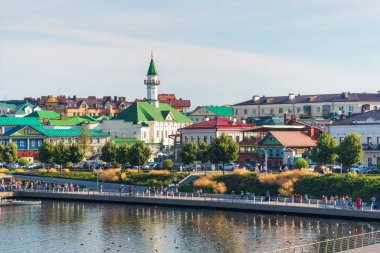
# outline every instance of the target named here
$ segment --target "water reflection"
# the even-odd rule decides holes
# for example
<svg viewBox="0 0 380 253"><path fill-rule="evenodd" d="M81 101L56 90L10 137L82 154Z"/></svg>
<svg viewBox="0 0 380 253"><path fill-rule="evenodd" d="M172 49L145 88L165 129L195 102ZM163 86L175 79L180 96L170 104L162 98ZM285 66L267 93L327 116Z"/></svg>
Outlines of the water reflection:
<svg viewBox="0 0 380 253"><path fill-rule="evenodd" d="M380 223L325 219L279 215L267 215L261 214L188 209L108 204L99 204L72 202L44 201L41 207L29 206L21 207L0 207L0 230L2 234L0 238L0 252L39 252L53 249L57 252L116 252L247 252L261 252L265 250L276 249L298 244L307 243L328 238L338 237L376 230L380 228Z"/></svg>

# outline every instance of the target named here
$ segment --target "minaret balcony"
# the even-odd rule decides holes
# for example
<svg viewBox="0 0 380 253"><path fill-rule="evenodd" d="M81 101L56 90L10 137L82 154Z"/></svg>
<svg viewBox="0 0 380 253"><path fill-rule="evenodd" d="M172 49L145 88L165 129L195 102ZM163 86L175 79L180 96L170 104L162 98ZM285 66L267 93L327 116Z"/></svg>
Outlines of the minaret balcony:
<svg viewBox="0 0 380 253"><path fill-rule="evenodd" d="M159 85L160 84L160 80L156 80L152 79L153 80L144 80L144 84L151 85Z"/></svg>

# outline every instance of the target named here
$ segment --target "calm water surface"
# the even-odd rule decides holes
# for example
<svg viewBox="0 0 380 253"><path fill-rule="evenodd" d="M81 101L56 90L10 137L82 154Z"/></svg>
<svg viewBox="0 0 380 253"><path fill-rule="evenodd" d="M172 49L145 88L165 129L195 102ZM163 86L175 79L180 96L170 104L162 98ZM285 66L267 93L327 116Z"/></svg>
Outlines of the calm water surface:
<svg viewBox="0 0 380 253"><path fill-rule="evenodd" d="M292 245L312 242L325 239L376 230L380 228L380 223L315 218L291 216L190 209L163 207L153 207L130 205L85 203L75 202L44 201L41 206L0 207L0 252L173 252L259 252L286 247Z"/></svg>

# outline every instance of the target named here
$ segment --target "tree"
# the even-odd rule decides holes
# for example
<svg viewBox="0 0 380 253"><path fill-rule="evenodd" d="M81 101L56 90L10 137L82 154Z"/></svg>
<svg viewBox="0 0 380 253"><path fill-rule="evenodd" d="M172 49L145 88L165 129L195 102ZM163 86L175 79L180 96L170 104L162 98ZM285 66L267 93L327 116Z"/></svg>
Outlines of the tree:
<svg viewBox="0 0 380 253"><path fill-rule="evenodd" d="M2 154L2 155L4 162L9 163L15 163L17 160L17 146L13 143L11 143L4 147Z"/></svg>
<svg viewBox="0 0 380 253"><path fill-rule="evenodd" d="M101 151L101 155L100 159L106 162L111 163L115 163L116 159L116 150L117 148L115 143L111 141L107 141L103 147L102 147Z"/></svg>
<svg viewBox="0 0 380 253"><path fill-rule="evenodd" d="M79 138L78 143L80 147L84 152L85 156L91 151L89 143L89 135L88 128L87 124L82 124L81 128L81 132Z"/></svg>
<svg viewBox="0 0 380 253"><path fill-rule="evenodd" d="M189 165L187 164L191 164L195 162L197 158L197 146L193 142L190 142L186 143L182 150L181 149L180 156L181 158L183 163Z"/></svg>
<svg viewBox="0 0 380 253"><path fill-rule="evenodd" d="M352 133L352 134L345 136L345 137L341 143L338 148L338 161L343 164L344 168L348 168L355 164L360 163L363 155L363 149L360 136L356 133Z"/></svg>
<svg viewBox="0 0 380 253"><path fill-rule="evenodd" d="M197 154L197 160L203 162L201 163L206 163L210 161L210 145L206 144L208 143L203 142L198 145Z"/></svg>
<svg viewBox="0 0 380 253"><path fill-rule="evenodd" d="M74 143L68 146L68 162L75 163L81 162L84 158L85 157L85 153L84 151L78 144Z"/></svg>
<svg viewBox="0 0 380 253"><path fill-rule="evenodd" d="M53 144L49 141L45 141L39 148L39 152L38 157L39 155L39 161L43 163L53 163L54 161L54 150L55 148Z"/></svg>
<svg viewBox="0 0 380 253"><path fill-rule="evenodd" d="M319 138L317 142L317 146L312 149L311 152L311 159L319 165L333 164L336 162L337 156L337 151L338 145L336 139L332 138L328 133L322 133Z"/></svg>
<svg viewBox="0 0 380 253"><path fill-rule="evenodd" d="M377 165L377 167L380 171L380 160Z"/></svg>
<svg viewBox="0 0 380 253"><path fill-rule="evenodd" d="M223 164L223 175L225 172L224 165L231 162L236 160L238 156L239 149L239 145L229 136L228 136L223 133L220 137L215 139L211 142L210 149L210 157L212 162L216 164L221 163Z"/></svg>
<svg viewBox="0 0 380 253"><path fill-rule="evenodd" d="M3 144L0 143L0 162L3 162L3 154L4 148L5 148Z"/></svg>
<svg viewBox="0 0 380 253"><path fill-rule="evenodd" d="M23 167L28 165L29 163L29 162L26 158L22 158L18 160L18 165L23 166Z"/></svg>
<svg viewBox="0 0 380 253"><path fill-rule="evenodd" d="M174 165L173 161L171 159L168 159L164 160L162 164L164 169L172 169Z"/></svg>
<svg viewBox="0 0 380 253"><path fill-rule="evenodd" d="M295 164L295 168L298 169L307 168L309 167L309 163L303 158L300 158L296 160Z"/></svg>
<svg viewBox="0 0 380 253"><path fill-rule="evenodd" d="M140 166L146 164L149 159L151 155L151 150L147 147L145 146L144 142L140 141L137 141L131 148L129 153L128 154L128 160L132 166L138 166L138 173L140 170Z"/></svg>
<svg viewBox="0 0 380 253"><path fill-rule="evenodd" d="M59 142L54 148L54 155L53 159L56 164L62 165L68 162L69 158L69 149L67 145L62 142Z"/></svg>
<svg viewBox="0 0 380 253"><path fill-rule="evenodd" d="M159 148L161 152L164 148L164 140L162 137L159 144Z"/></svg>
<svg viewBox="0 0 380 253"><path fill-rule="evenodd" d="M118 164L122 165L127 163L128 161L128 155L130 151L130 146L126 144L120 145L122 146L117 147L116 151L116 155L115 159Z"/></svg>

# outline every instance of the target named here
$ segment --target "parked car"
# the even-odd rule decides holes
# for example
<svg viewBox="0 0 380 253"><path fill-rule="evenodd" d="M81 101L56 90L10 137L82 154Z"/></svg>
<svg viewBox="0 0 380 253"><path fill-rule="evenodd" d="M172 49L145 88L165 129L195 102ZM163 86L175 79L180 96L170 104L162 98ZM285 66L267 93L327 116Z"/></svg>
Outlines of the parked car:
<svg viewBox="0 0 380 253"><path fill-rule="evenodd" d="M330 171L334 172L335 173L342 173L340 172L344 173L345 172L341 166L336 164L332 164L334 165L329 165L325 166L328 167Z"/></svg>
<svg viewBox="0 0 380 253"><path fill-rule="evenodd" d="M371 166L367 166L358 172L361 174L379 174L379 170L378 170L377 166L373 165Z"/></svg>
<svg viewBox="0 0 380 253"><path fill-rule="evenodd" d="M366 166L360 165L353 165L350 169L349 171L352 172L360 173L360 171L364 169Z"/></svg>
<svg viewBox="0 0 380 253"><path fill-rule="evenodd" d="M239 165L234 163L228 163L230 164L225 164L224 166L224 170L227 171L232 171L237 168L239 167ZM223 164L221 168L223 169Z"/></svg>

